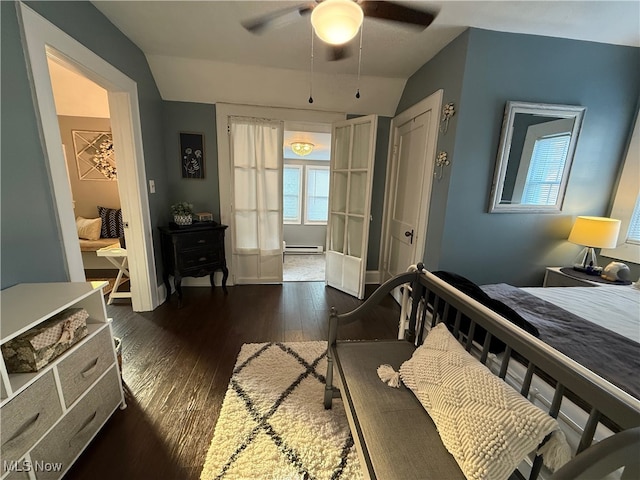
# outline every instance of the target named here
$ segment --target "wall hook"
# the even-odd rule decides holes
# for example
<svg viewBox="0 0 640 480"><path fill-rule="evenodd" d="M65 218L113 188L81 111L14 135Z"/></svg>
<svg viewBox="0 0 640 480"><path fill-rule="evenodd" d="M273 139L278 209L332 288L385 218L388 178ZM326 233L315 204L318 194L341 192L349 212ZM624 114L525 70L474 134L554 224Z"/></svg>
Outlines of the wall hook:
<svg viewBox="0 0 640 480"><path fill-rule="evenodd" d="M447 152L443 151L440 151L437 156L435 164L438 169L439 167L439 172L434 172L434 176L436 176L437 180L442 179L443 175L443 170L444 166L450 166L450 161L449 161Z"/></svg>
<svg viewBox="0 0 640 480"><path fill-rule="evenodd" d="M455 103L451 102L446 104L443 108L441 121L440 130L442 133L446 133L448 129L449 119L455 115L455 109L454 104Z"/></svg>

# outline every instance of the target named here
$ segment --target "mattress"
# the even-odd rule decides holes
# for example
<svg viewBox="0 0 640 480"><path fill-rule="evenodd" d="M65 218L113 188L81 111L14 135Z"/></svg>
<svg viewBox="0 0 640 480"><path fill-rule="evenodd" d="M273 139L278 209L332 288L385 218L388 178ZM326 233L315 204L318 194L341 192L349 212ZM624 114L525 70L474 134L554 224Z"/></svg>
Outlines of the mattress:
<svg viewBox="0 0 640 480"><path fill-rule="evenodd" d="M537 297L547 301L591 322L613 331L630 339L640 343L640 289L628 286L608 286L604 287L562 287L540 288L520 288Z"/></svg>

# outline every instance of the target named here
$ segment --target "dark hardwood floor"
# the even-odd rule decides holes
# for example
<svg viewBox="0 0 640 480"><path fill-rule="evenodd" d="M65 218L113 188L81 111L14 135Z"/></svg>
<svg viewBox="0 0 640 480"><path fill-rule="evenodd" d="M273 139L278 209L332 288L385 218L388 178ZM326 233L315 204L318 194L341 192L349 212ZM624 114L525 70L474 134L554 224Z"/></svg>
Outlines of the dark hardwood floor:
<svg viewBox="0 0 640 480"><path fill-rule="evenodd" d="M350 311L362 302L318 282L290 282L282 285L230 286L228 296L219 288L184 288L183 308L177 310L177 297L173 298L152 312L133 313L127 299L106 308L113 321L114 334L122 339L123 374L128 407L124 410L117 410L65 477L66 480L93 479L198 479L213 435L214 429L237 355L243 343L326 340L329 309L334 306L341 312ZM339 337L355 339L395 338L400 309L389 296L380 308L364 322L358 321L344 327Z"/></svg>

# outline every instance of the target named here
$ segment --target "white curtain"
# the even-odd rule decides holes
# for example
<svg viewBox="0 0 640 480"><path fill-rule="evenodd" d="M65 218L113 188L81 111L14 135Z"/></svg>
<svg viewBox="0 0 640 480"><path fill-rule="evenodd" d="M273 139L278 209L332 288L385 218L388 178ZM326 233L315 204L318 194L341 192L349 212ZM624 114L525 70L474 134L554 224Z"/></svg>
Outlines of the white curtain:
<svg viewBox="0 0 640 480"><path fill-rule="evenodd" d="M233 181L233 220L234 258L237 262L236 279L239 283L252 283L281 281L282 273L281 256L282 234L282 175L281 171L282 159L282 122L250 118L231 117L231 142Z"/></svg>

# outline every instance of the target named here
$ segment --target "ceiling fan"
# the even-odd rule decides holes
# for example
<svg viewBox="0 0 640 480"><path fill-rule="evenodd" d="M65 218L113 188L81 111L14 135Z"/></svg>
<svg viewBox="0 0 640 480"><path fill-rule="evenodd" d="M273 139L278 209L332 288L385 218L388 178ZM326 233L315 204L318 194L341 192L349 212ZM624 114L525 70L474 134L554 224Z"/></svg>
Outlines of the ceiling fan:
<svg viewBox="0 0 640 480"><path fill-rule="evenodd" d="M368 17L405 24L422 30L430 25L435 18L434 14L389 1L359 0L316 0L316 1L298 5L276 11L242 22L243 27L250 32L258 34L270 29L289 23L301 16L311 14L311 22L315 33L319 38L330 46L329 55L329 60L337 60L347 57L349 53L345 44L355 37L363 23L364 17Z"/></svg>

